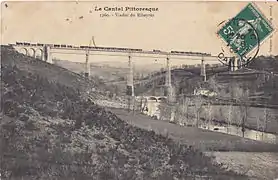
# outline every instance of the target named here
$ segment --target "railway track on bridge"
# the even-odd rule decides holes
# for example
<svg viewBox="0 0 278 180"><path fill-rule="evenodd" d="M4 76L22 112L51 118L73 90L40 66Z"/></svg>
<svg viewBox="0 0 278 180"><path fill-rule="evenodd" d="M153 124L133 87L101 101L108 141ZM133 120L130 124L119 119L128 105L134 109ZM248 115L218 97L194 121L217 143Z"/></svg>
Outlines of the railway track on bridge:
<svg viewBox="0 0 278 180"><path fill-rule="evenodd" d="M218 56L212 55L209 53L194 52L176 51L173 50L169 52L158 50L152 49L154 50L145 50L136 48L132 48L110 47L106 47L84 46L79 46L60 44L49 44L37 43L21 42L17 42L14 44L8 44L13 47L32 48L32 47L39 48L49 47L53 50L66 50L85 51L80 53L75 52L73 53L72 54L83 54L87 51L92 52L103 52L107 53L111 52L118 53L124 53L127 55L122 55L118 54L114 56L124 56L131 55L131 53L133 57L144 57L159 58L163 58L158 56L153 56L156 55L171 57L173 59L184 59L188 58L192 60L200 60L200 58L212 58L212 59L208 61L218 61ZM138 54L145 55L152 55L150 56L141 56ZM89 54L92 55L102 55L100 54ZM55 53L60 53L64 54L61 52L52 52ZM67 54L71 54L70 52L65 53ZM198 59L193 59L196 58Z"/></svg>

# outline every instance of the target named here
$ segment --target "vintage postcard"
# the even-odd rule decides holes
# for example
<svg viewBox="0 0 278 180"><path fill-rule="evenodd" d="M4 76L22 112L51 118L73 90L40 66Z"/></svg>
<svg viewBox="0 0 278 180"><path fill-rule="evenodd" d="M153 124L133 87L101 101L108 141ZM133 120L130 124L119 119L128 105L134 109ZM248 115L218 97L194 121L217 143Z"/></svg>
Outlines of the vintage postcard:
<svg viewBox="0 0 278 180"><path fill-rule="evenodd" d="M278 2L262 1L77 1L1 1L1 101L0 142L1 152L0 179L43 180L174 180L221 179L225 180L240 179L278 179L278 32Z"/></svg>

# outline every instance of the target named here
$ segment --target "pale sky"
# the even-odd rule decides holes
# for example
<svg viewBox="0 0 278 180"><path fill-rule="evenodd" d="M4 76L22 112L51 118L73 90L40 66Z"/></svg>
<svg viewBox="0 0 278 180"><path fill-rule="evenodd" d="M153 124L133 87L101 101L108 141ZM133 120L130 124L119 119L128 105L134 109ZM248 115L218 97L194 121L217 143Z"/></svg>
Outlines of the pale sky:
<svg viewBox="0 0 278 180"><path fill-rule="evenodd" d="M222 21L233 17L242 9L246 6L248 2L121 2L117 1L107 2L56 2L38 2L6 2L1 4L2 13L1 14L2 28L1 30L2 44L20 42L49 43L81 45L88 45L92 36L95 36L96 46L124 47L146 49L146 50L159 49L165 51L175 50L205 52L217 55L223 46L223 42L216 36L217 26ZM155 16L146 18L142 17L100 17L100 12L95 11L95 6L103 8L106 6L111 7L124 7L129 6L158 8L158 11L152 12ZM278 27L278 19L273 17L278 17L278 2L256 2L257 7L261 10L266 17L269 17L269 5L272 4L273 23L275 27ZM278 33L273 34L273 41L272 54L278 55ZM269 39L261 45L260 54L267 55L269 48ZM111 14L116 12L107 12Z"/></svg>

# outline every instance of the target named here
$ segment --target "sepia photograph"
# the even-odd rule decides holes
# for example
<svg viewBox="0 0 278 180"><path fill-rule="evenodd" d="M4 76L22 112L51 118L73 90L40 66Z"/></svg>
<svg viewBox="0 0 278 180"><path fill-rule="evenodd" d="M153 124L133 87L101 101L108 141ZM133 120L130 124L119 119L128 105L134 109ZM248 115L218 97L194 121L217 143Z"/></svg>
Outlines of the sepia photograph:
<svg viewBox="0 0 278 180"><path fill-rule="evenodd" d="M0 180L278 180L278 1L119 1L65 1L1 1L1 60L0 169Z"/></svg>

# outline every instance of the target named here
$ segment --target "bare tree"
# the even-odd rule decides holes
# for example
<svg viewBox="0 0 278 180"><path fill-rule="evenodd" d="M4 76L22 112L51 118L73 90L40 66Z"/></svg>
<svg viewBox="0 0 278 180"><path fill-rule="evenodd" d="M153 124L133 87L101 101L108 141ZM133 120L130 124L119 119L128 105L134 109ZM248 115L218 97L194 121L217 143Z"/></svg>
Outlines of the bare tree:
<svg viewBox="0 0 278 180"><path fill-rule="evenodd" d="M227 123L227 133L230 133L230 129L232 122L233 114L234 110L234 106L233 105L229 105L227 109L227 111L225 111L225 119Z"/></svg>
<svg viewBox="0 0 278 180"><path fill-rule="evenodd" d="M257 132L256 137L259 132L260 132L262 140L265 137L263 136L266 131L267 131L268 125L268 124L273 117L269 108L265 107L263 110L263 114L260 118L259 116L256 118L257 122L257 129L258 133Z"/></svg>
<svg viewBox="0 0 278 180"><path fill-rule="evenodd" d="M200 114L202 110L203 102L203 98L200 96L198 96L194 98L194 103L195 107L194 105L196 118L195 125L197 127L199 127L200 119Z"/></svg>
<svg viewBox="0 0 278 180"><path fill-rule="evenodd" d="M176 115L177 107L178 106L171 104L173 103L169 103L170 113L170 122L177 123Z"/></svg>
<svg viewBox="0 0 278 180"><path fill-rule="evenodd" d="M262 119L259 115L256 119L257 121L257 128L256 137L256 141L258 139L258 135L261 131L261 134L263 134L263 128L264 130L263 126L264 122L263 124L263 117Z"/></svg>
<svg viewBox="0 0 278 180"><path fill-rule="evenodd" d="M233 105L229 105L228 112L228 124L227 122L228 126L227 128L227 132L228 134L232 123L233 111L234 113L233 109L234 111L234 106Z"/></svg>
<svg viewBox="0 0 278 180"><path fill-rule="evenodd" d="M158 106L158 107L160 114L159 120L165 120L169 119L168 120L170 119L170 115L169 114L171 113L170 108L168 104L169 103L163 102L161 102Z"/></svg>
<svg viewBox="0 0 278 180"><path fill-rule="evenodd" d="M212 119L213 111L211 103L208 103L205 108L206 114L206 122L208 129L210 129L212 122L211 123Z"/></svg>
<svg viewBox="0 0 278 180"><path fill-rule="evenodd" d="M232 93L231 91L233 97L239 105L238 108L239 108L237 112L236 112L238 116L236 120L237 121L237 125L241 127L242 134L243 138L245 134L246 123L248 119L249 113L250 108L248 104L249 90L244 90L244 89L240 87L235 85L232 89Z"/></svg>
<svg viewBox="0 0 278 180"><path fill-rule="evenodd" d="M215 78L215 76L214 76L210 78L209 78L208 82L209 86L212 90L218 94L219 92L219 86Z"/></svg>
<svg viewBox="0 0 278 180"><path fill-rule="evenodd" d="M241 116L242 118L241 112L239 106L234 106L233 108L232 119L235 124L236 124L237 130L237 134L239 134L239 131L241 123Z"/></svg>
<svg viewBox="0 0 278 180"><path fill-rule="evenodd" d="M239 102L240 102L240 106L238 107L240 107L241 117L241 125L242 135L244 138L245 132L246 122L247 122L249 114L249 110L250 108L248 104L247 103L248 98L249 94L249 90L246 90L245 92L244 90L240 97Z"/></svg>
<svg viewBox="0 0 278 180"><path fill-rule="evenodd" d="M182 110L183 110L182 113L183 111L184 122L183 123L187 125L188 123L189 115L189 111L190 99L185 97L184 99L183 97Z"/></svg>
<svg viewBox="0 0 278 180"><path fill-rule="evenodd" d="M183 125L187 125L188 116L188 112L189 100L190 102L189 98L183 97L180 103L176 105L175 120L178 124Z"/></svg>
<svg viewBox="0 0 278 180"><path fill-rule="evenodd" d="M174 105L173 105L171 113L172 113L171 118L171 120L177 124L182 124L182 121L181 108L182 107L181 104L177 103Z"/></svg>
<svg viewBox="0 0 278 180"><path fill-rule="evenodd" d="M263 132L266 132L268 127L268 124L272 117L272 115L269 108L265 107L264 110L263 126Z"/></svg>
<svg viewBox="0 0 278 180"><path fill-rule="evenodd" d="M227 126L227 131L225 132L229 133L230 127L232 123L232 119L241 119L239 118L235 118L233 117L233 113L235 110L234 106L231 104L226 106L220 107L219 112L220 110L220 118L221 116L224 120L224 122ZM240 125L240 121L241 122L240 120L237 124Z"/></svg>

